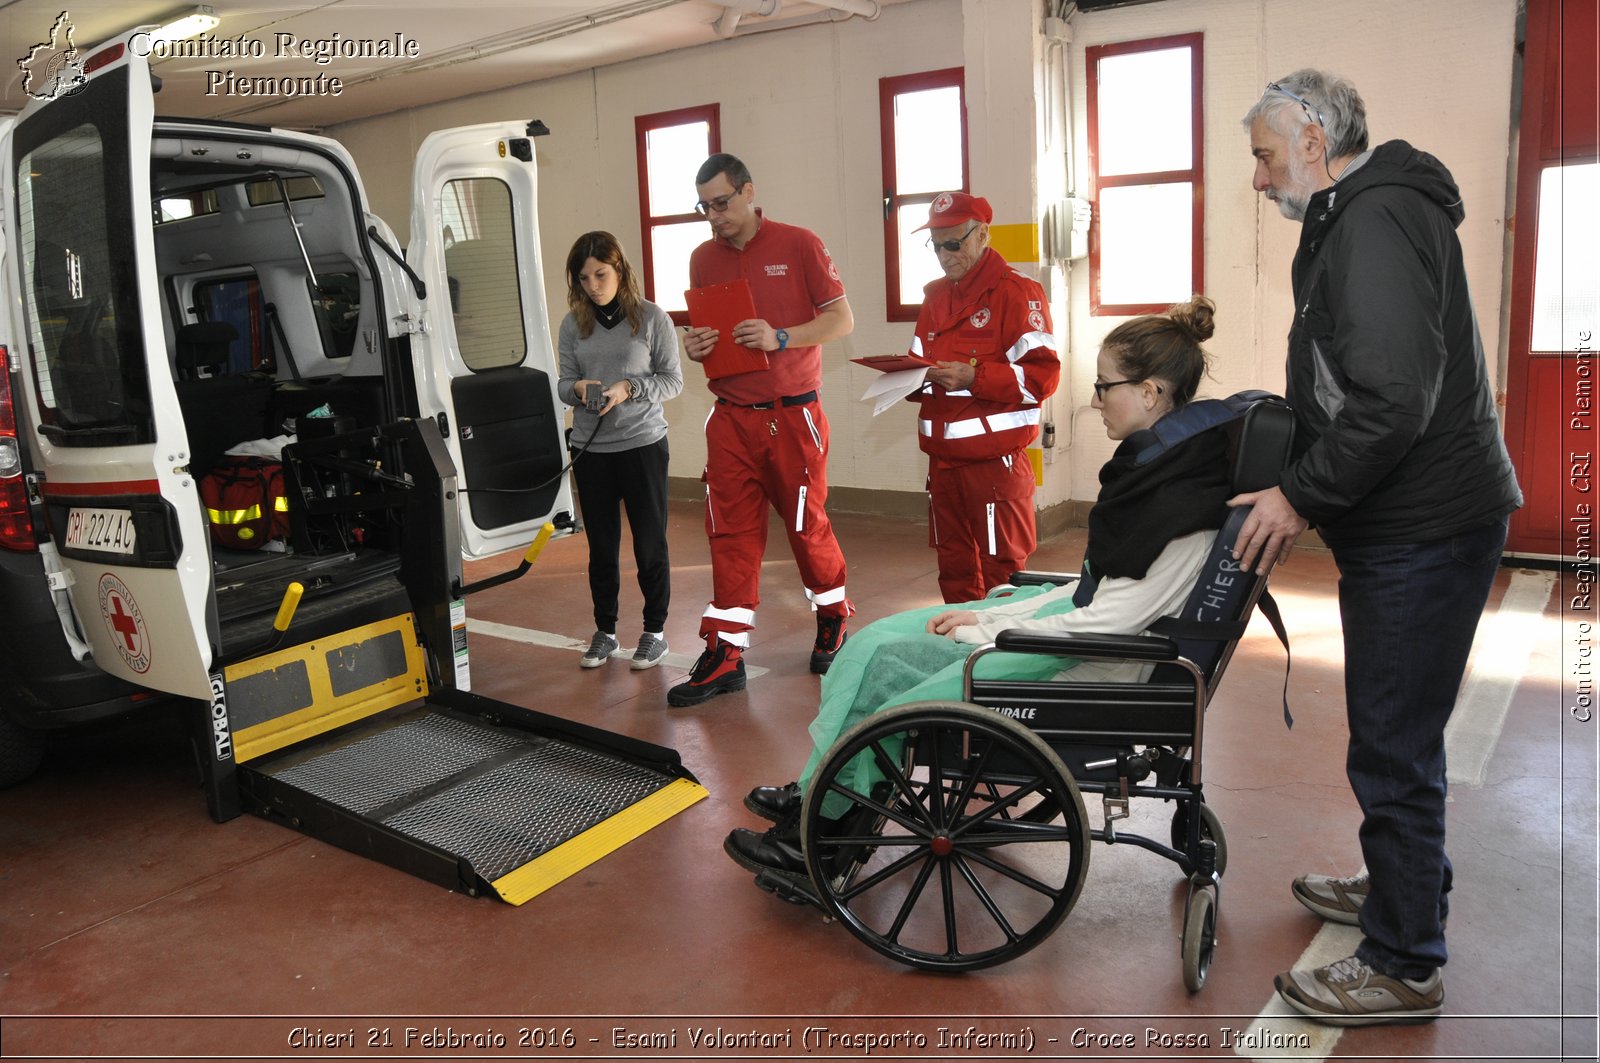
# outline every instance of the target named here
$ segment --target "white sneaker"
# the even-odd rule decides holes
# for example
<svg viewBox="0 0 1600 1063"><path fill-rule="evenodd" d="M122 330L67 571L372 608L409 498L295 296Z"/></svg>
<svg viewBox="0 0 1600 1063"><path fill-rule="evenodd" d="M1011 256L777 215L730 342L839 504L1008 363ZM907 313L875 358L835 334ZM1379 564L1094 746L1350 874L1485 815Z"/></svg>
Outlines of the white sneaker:
<svg viewBox="0 0 1600 1063"><path fill-rule="evenodd" d="M641 635L638 645L629 665L634 670L642 670L652 668L659 664L668 651L668 645L664 635L656 635L646 632Z"/></svg>
<svg viewBox="0 0 1600 1063"><path fill-rule="evenodd" d="M590 646L580 660L580 667L588 669L603 666L619 648L619 644L614 635L597 630L594 634Z"/></svg>

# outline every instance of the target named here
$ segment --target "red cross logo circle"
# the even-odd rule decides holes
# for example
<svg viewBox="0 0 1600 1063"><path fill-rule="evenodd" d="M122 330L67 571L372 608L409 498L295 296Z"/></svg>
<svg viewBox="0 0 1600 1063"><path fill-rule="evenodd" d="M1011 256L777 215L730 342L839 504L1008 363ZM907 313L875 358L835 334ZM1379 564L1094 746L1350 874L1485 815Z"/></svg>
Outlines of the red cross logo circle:
<svg viewBox="0 0 1600 1063"><path fill-rule="evenodd" d="M113 644L127 665L137 673L143 674L149 670L151 663L149 635L141 610L126 584L114 574L107 572L100 578L98 592L99 604Z"/></svg>

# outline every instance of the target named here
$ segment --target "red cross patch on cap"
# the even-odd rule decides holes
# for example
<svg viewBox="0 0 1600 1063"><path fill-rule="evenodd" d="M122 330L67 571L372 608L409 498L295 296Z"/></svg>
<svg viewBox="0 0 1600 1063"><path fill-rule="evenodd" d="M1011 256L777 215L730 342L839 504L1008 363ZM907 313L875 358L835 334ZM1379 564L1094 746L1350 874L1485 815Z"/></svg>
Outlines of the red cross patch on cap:
<svg viewBox="0 0 1600 1063"><path fill-rule="evenodd" d="M930 204L928 221L913 231L952 227L971 221L989 223L993 216L992 208L986 199L958 191L940 193Z"/></svg>

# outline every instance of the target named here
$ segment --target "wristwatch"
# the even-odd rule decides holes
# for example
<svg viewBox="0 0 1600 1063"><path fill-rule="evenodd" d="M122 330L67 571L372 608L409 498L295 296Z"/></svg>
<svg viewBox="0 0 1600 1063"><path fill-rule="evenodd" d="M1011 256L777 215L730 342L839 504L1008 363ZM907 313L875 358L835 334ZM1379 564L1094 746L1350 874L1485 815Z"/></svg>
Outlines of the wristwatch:
<svg viewBox="0 0 1600 1063"><path fill-rule="evenodd" d="M789 333L784 329L780 329L775 330L775 334L778 345L777 350L781 351L785 349L789 342Z"/></svg>

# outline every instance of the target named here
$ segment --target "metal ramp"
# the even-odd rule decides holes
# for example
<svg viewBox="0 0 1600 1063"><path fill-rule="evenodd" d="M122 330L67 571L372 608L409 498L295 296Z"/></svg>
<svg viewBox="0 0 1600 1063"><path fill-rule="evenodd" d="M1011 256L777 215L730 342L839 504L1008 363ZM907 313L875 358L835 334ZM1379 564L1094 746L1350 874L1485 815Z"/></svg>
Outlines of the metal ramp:
<svg viewBox="0 0 1600 1063"><path fill-rule="evenodd" d="M511 726L431 700L415 708L369 722L331 740L239 768L239 783L249 806L317 837L470 894L488 891L513 904L523 903L707 795L667 749L623 741L637 748L604 750L563 737ZM536 717L540 715L471 695L443 692L478 709Z"/></svg>
<svg viewBox="0 0 1600 1063"><path fill-rule="evenodd" d="M671 749L449 687L430 690L411 616L402 615L241 662L227 668L208 719L231 719L228 749L239 806L349 850L474 896L487 892L520 905L708 795Z"/></svg>

